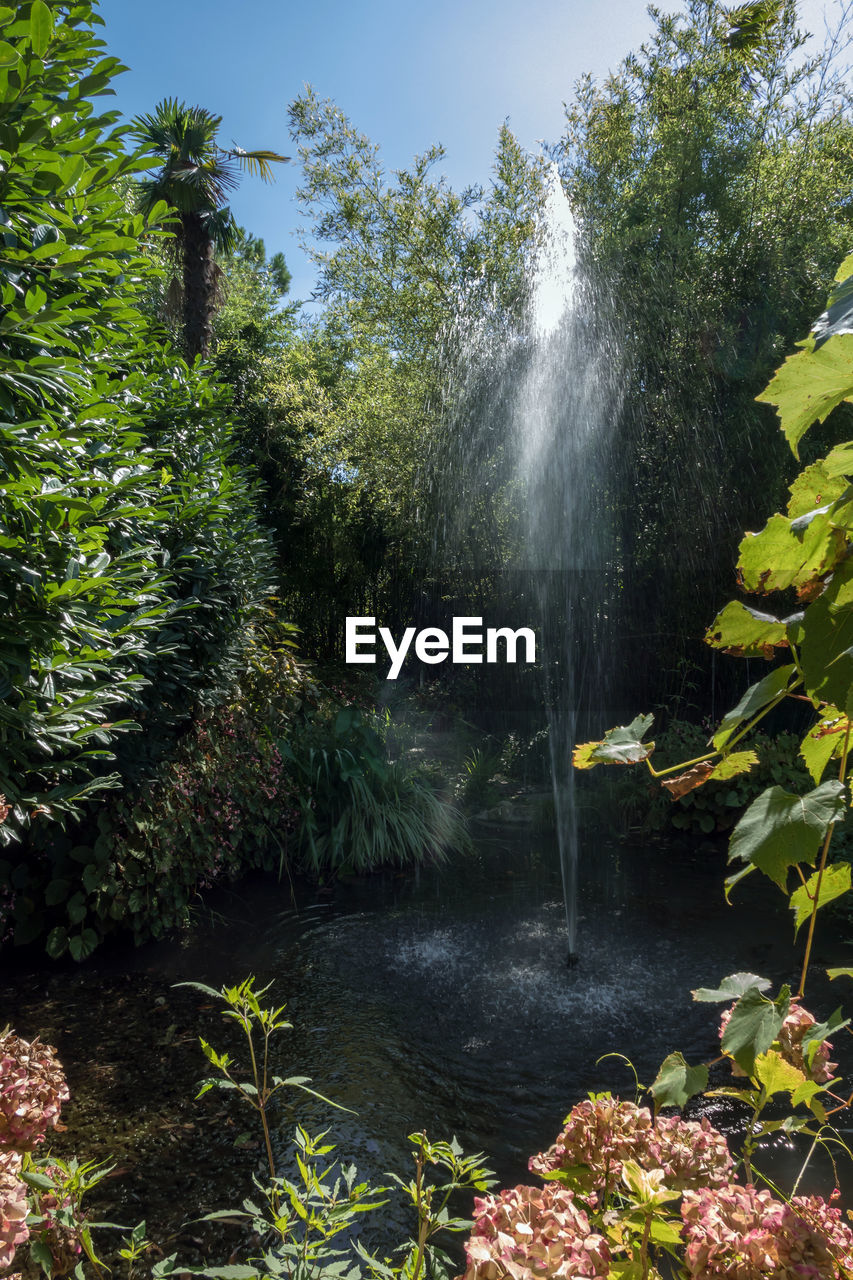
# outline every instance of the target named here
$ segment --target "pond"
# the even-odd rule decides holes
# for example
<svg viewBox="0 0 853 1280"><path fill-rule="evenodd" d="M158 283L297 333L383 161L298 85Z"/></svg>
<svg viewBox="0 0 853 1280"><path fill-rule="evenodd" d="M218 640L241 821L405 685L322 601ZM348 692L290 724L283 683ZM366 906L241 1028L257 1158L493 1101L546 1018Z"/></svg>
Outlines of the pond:
<svg viewBox="0 0 853 1280"><path fill-rule="evenodd" d="M739 887L732 907L723 898L724 850L712 843L686 845L585 843L580 882L578 964L569 969L556 851L548 840L507 825L481 828L472 856L440 868L356 878L327 893L258 879L219 896L183 937L132 951L115 948L82 969L8 974L1 1013L26 1036L41 1031L59 1050L72 1086L65 1149L118 1158L118 1170L99 1192L98 1209L114 1221L133 1222L145 1215L161 1240L177 1232L177 1248L196 1249L199 1232L180 1223L197 1213L238 1203L263 1155L250 1121L215 1095L194 1104L195 1083L206 1072L196 1035L236 1048L211 1001L174 983L195 979L217 987L254 973L287 1008L295 1029L282 1038L276 1070L310 1075L316 1088L357 1114L334 1110L300 1094L279 1118L276 1139L282 1155L297 1120L310 1129L329 1129L342 1154L375 1183L390 1169L407 1175L412 1164L406 1137L418 1129L484 1152L504 1186L526 1179L527 1158L552 1142L568 1109L588 1091L609 1089L633 1097L632 1071L614 1053L630 1056L641 1081L649 1084L666 1053L679 1048L691 1063L715 1057L720 1008L691 1001L690 990L741 968L779 980L797 980L785 899L757 874ZM410 1225L400 1209L388 1207L380 1234L392 1242ZM725 1102L702 1101L701 1108L725 1129L735 1124ZM816 987L815 1012L830 1012L826 984Z"/></svg>

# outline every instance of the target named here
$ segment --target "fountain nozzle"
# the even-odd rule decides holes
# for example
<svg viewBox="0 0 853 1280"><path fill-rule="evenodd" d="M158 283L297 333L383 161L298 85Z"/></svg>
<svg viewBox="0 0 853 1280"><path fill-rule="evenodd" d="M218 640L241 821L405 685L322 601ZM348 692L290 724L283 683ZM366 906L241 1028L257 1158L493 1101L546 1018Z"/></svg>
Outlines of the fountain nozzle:
<svg viewBox="0 0 853 1280"><path fill-rule="evenodd" d="M577 952L570 950L567 955L566 962L566 968L575 968L579 961L579 956Z"/></svg>

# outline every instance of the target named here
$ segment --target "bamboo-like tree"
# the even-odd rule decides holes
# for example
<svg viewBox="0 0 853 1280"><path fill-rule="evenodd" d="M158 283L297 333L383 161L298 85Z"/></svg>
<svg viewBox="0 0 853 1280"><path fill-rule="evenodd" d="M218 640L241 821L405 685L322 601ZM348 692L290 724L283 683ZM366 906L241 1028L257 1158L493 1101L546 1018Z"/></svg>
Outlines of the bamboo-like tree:
<svg viewBox="0 0 853 1280"><path fill-rule="evenodd" d="M135 118L131 133L146 150L162 159L162 166L140 185L140 204L147 212L163 200L179 214L174 228L176 254L180 265L182 328L187 357L208 356L212 337L212 321L216 296L216 251L227 251L235 247L237 230L226 198L238 185L240 169L269 182L273 179L272 163L283 163L290 158L269 150L248 151L240 147L223 148L216 141L221 118L198 106L191 107L175 99L164 99L152 113Z"/></svg>

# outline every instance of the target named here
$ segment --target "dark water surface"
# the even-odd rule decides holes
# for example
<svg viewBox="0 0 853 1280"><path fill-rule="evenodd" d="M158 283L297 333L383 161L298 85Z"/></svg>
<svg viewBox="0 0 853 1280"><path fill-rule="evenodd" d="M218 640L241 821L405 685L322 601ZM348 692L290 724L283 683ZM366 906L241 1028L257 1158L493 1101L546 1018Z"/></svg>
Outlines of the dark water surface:
<svg viewBox="0 0 853 1280"><path fill-rule="evenodd" d="M236 1049L209 1000L171 984L192 979L218 986L253 973L287 1009L295 1029L282 1037L276 1071L311 1075L317 1088L358 1114L335 1111L304 1095L279 1118L277 1138L282 1154L297 1119L310 1129L330 1128L342 1154L373 1180L412 1168L406 1134L425 1128L432 1138L456 1136L466 1149L483 1150L504 1185L525 1179L528 1156L552 1142L569 1107L589 1090L611 1089L633 1097L633 1075L614 1053L629 1055L642 1081L649 1083L666 1054L677 1048L693 1063L718 1053L719 1006L693 1003L689 991L739 969L797 982L791 925L783 896L757 874L740 886L732 907L723 898L724 853L716 847L586 845L582 858L578 965L567 969L564 913L556 854L550 843L507 828L484 830L472 857L444 868L367 877L337 885L331 895L257 880L217 899L217 918L201 916L184 937L133 951L113 950L78 970L7 973L0 987L0 1021L11 1020L25 1036L41 1032L58 1047L73 1089L64 1143L85 1154L117 1153L124 1176L110 1180L104 1193L109 1211L134 1220L146 1213L160 1231L175 1230L184 1216L239 1202L262 1155L249 1119L224 1106L220 1095L193 1103L194 1083L205 1073L196 1034ZM810 1007L824 1017L835 994L817 981ZM736 1123L723 1104L703 1103L716 1122L730 1128ZM178 1245L196 1239L185 1230ZM830 963L844 963L835 948Z"/></svg>

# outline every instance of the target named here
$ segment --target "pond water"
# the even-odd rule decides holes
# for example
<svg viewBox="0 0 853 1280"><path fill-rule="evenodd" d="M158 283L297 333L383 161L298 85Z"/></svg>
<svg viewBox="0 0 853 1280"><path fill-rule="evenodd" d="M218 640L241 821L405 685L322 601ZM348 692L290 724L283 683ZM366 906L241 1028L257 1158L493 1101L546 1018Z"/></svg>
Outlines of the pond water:
<svg viewBox="0 0 853 1280"><path fill-rule="evenodd" d="M224 1044L225 1030L209 1000L170 984L194 979L217 986L254 973L287 1008L295 1029L283 1035L276 1070L310 1075L318 1089L358 1114L336 1111L302 1094L279 1119L276 1139L282 1154L297 1119L311 1129L330 1128L341 1152L372 1180L412 1168L406 1134L425 1128L432 1138L456 1136L466 1149L484 1151L504 1186L526 1179L527 1157L552 1142L568 1109L589 1090L611 1089L633 1097L633 1075L615 1053L627 1054L646 1084L673 1048L695 1063L715 1056L720 1008L691 1001L690 990L741 968L778 980L797 980L783 895L756 874L739 887L733 907L723 898L724 852L716 846L586 844L580 882L577 966L566 967L565 921L556 851L547 840L506 828L482 828L473 856L442 868L366 877L337 885L328 897L300 886L254 881L218 898L214 918L201 918L183 938L129 952L115 950L80 970L8 975L0 1015L15 1020L23 1035L41 1031L59 1047L74 1093L65 1141L98 1155L117 1150L123 1177L110 1180L108 1209L176 1230L183 1214L238 1203L262 1154L246 1122L215 1100L192 1104L193 1083L205 1072L196 1035ZM723 1103L701 1103L716 1122L730 1129L736 1122ZM832 993L816 984L815 1013L827 1014ZM383 1219L392 1237L406 1224L390 1207Z"/></svg>

